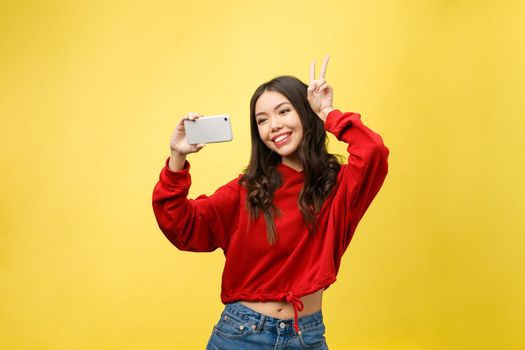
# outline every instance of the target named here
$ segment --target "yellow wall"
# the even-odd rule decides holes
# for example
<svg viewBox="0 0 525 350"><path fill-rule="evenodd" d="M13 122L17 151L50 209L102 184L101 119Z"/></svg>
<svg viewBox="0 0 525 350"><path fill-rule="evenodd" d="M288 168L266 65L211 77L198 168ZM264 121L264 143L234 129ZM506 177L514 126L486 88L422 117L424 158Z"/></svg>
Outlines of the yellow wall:
<svg viewBox="0 0 525 350"><path fill-rule="evenodd" d="M524 196L525 192L525 68L525 6L522 0L494 1L224 1L3 1L0 5L0 301L0 349L203 349L223 307L219 298L223 253L200 254L180 252L170 245L157 227L151 208L151 192L169 151L169 135L180 117L191 110L205 114L230 113L233 120L234 142L214 145L191 157L194 185L191 196L210 192L240 172L248 161L249 143L248 125L249 99L257 85L279 74L293 74L307 81L309 61L332 54L327 76L335 91L334 105L342 110L361 112L364 123L381 134L390 151L390 171L384 186L358 228L336 282L325 294L324 309L328 342L332 349L523 349L525 342ZM332 139L331 151L345 154L345 147Z"/></svg>

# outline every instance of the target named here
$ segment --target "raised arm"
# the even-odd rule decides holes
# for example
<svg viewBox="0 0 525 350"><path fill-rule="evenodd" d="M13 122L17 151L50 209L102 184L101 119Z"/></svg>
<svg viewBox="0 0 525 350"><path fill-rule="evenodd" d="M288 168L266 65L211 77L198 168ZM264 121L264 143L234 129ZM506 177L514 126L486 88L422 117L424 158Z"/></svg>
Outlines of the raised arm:
<svg viewBox="0 0 525 350"><path fill-rule="evenodd" d="M336 234L340 236L340 254L344 253L359 222L381 187L388 172L388 166L387 159L390 151L384 144L381 136L364 125L361 121L361 116L356 113L344 113L333 107L333 89L327 82L325 77L330 56L326 56L322 66L319 79L315 78L315 61L310 65L310 83L307 90L308 99L312 109L325 124L325 129L334 135L339 140L348 144L348 164L343 166L338 176L338 184L332 208Z"/></svg>
<svg viewBox="0 0 525 350"><path fill-rule="evenodd" d="M191 183L191 179L189 171L190 166L186 159L187 154L197 152L203 148L204 144L190 145L187 141L184 126L184 120L194 120L202 116L197 113L190 113L181 119L175 128L170 140L170 146L171 154L160 174L159 180L153 191L153 210L160 228L167 238L177 247L182 250L193 251L212 251L220 247L226 251L229 240L230 229L236 225L239 197L239 187L237 179L221 187L211 196L202 195L195 199L188 199L188 194Z"/></svg>
<svg viewBox="0 0 525 350"><path fill-rule="evenodd" d="M338 227L338 231L341 235L341 255L345 251L359 222L380 189L388 172L388 161L389 150L384 144L381 136L370 129L362 123L360 113L344 113L336 108L328 114L324 128L331 133L339 140L348 144L348 164L342 166L338 179L338 186L333 208Z"/></svg>

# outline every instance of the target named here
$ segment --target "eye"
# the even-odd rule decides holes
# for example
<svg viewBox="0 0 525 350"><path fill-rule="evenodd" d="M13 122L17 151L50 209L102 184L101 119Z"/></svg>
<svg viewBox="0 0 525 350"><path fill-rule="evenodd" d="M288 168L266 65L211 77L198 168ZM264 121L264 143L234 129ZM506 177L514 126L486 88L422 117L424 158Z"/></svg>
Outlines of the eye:
<svg viewBox="0 0 525 350"><path fill-rule="evenodd" d="M284 109L280 111L281 116L282 115L287 113L290 112L290 109Z"/></svg>
<svg viewBox="0 0 525 350"><path fill-rule="evenodd" d="M267 119L265 118L260 118L256 120L257 125L260 125L264 123L264 121L265 123Z"/></svg>

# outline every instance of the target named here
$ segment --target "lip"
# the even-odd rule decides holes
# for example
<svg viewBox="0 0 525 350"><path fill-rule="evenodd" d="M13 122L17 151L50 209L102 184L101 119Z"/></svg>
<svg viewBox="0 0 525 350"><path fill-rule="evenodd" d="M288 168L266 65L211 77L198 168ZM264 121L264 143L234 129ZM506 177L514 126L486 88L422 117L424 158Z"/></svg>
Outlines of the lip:
<svg viewBox="0 0 525 350"><path fill-rule="evenodd" d="M290 137L292 133L293 132L285 132L287 133L283 133L279 134L272 138L272 140L275 144L278 147L283 145L290 141ZM286 137L280 141L274 141L278 138L286 135Z"/></svg>

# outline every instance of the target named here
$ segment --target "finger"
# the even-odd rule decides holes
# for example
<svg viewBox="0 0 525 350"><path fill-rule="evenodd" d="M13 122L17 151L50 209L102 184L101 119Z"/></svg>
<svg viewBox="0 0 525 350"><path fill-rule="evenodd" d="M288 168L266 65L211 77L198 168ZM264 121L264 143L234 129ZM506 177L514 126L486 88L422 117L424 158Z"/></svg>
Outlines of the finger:
<svg viewBox="0 0 525 350"><path fill-rule="evenodd" d="M329 87L328 83L325 83L323 84L314 92L319 93L324 92L322 91L329 88Z"/></svg>
<svg viewBox="0 0 525 350"><path fill-rule="evenodd" d="M314 92L317 87L317 83L315 80L311 82L307 89L309 93L310 92Z"/></svg>
<svg viewBox="0 0 525 350"><path fill-rule="evenodd" d="M310 83L312 83L315 79L315 61L313 61L310 66Z"/></svg>
<svg viewBox="0 0 525 350"><path fill-rule="evenodd" d="M188 121L188 117L187 115L182 117L177 125L177 127L181 127L184 128L184 123L187 119Z"/></svg>
<svg viewBox="0 0 525 350"><path fill-rule="evenodd" d="M315 80L313 84L312 83L313 88L314 89L312 89L314 93L317 93L322 85L327 83L326 82L324 79L319 79L321 80Z"/></svg>
<svg viewBox="0 0 525 350"><path fill-rule="evenodd" d="M326 74L327 67L330 57L331 56L327 55L324 60L321 70L320 77L320 79L324 79Z"/></svg>
<svg viewBox="0 0 525 350"><path fill-rule="evenodd" d="M199 114L194 112L190 112L189 115L189 120L193 120L198 119L200 115Z"/></svg>
<svg viewBox="0 0 525 350"><path fill-rule="evenodd" d="M205 147L205 144L199 144L195 145L195 152L197 152L201 150L201 149Z"/></svg>

